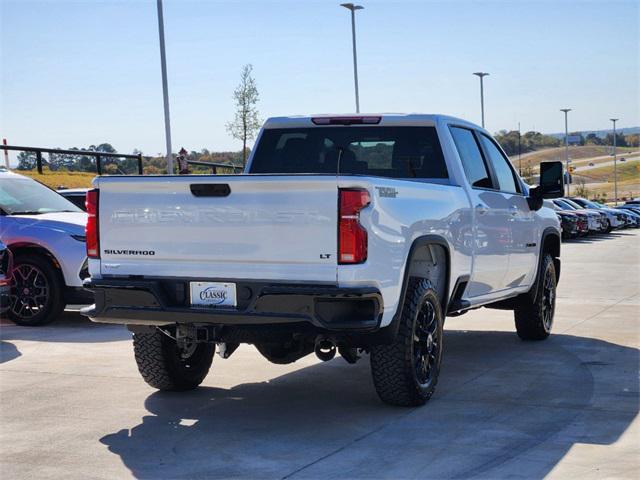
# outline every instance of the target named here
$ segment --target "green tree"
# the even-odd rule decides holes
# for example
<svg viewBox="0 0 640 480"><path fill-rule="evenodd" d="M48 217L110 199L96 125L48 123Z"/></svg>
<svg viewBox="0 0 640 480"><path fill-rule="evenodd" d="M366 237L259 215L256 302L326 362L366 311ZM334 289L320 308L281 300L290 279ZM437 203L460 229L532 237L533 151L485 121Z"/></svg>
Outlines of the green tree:
<svg viewBox="0 0 640 480"><path fill-rule="evenodd" d="M240 82L238 86L234 91L233 96L236 108L236 112L233 120L226 125L227 130L233 138L242 141L243 145L242 152L242 164L246 164L247 148L247 141L254 139L261 125L256 107L259 97L256 83L252 75L253 68L251 64L247 64L242 69Z"/></svg>
<svg viewBox="0 0 640 480"><path fill-rule="evenodd" d="M519 133L516 129L508 132L505 130L500 130L494 137L502 147L508 155L512 156L518 154L519 138ZM521 145L521 151L525 152L524 151L523 145Z"/></svg>
<svg viewBox="0 0 640 480"><path fill-rule="evenodd" d="M29 152L21 151L17 156L18 163L17 170L32 170L36 168L36 154L33 152Z"/></svg>
<svg viewBox="0 0 640 480"><path fill-rule="evenodd" d="M625 136L621 133L616 132L616 145L621 147L625 147L628 145L627 144ZM613 135L612 133L608 133L604 141L604 144L607 145L612 146L613 144Z"/></svg>
<svg viewBox="0 0 640 480"><path fill-rule="evenodd" d="M586 136L585 143L585 144L590 145L602 145L602 139L599 137L594 133L590 133Z"/></svg>

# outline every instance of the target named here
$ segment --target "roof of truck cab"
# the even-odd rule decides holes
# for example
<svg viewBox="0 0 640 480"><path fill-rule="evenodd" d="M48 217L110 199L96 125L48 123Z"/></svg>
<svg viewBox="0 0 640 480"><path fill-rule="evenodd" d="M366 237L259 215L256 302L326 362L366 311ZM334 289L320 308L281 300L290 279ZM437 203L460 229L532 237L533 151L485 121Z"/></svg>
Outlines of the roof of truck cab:
<svg viewBox="0 0 640 480"><path fill-rule="evenodd" d="M380 117L381 121L376 125L399 126L433 126L439 122L453 123L483 130L480 126L466 120L446 115L439 114L403 113L341 113L339 114L318 114L294 116L271 117L266 120L264 124L264 129L280 128L327 127L331 127L336 125L315 125L311 120L318 118L349 118L372 117ZM372 126L372 124L365 124L362 126Z"/></svg>

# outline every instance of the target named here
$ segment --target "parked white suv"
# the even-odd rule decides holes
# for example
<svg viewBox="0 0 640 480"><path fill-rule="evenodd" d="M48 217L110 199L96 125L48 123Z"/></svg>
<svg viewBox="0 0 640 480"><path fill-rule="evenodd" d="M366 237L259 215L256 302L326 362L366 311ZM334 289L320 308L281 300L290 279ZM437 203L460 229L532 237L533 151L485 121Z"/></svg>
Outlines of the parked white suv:
<svg viewBox="0 0 640 480"><path fill-rule="evenodd" d="M42 184L28 177L5 171L0 173L0 240L12 251L14 259L13 278L10 291L10 307L7 314L15 323L27 326L41 325L55 320L67 304L88 304L93 302L92 294L82 288L83 279L88 277L85 246L85 234L86 214L59 194Z"/></svg>
<svg viewBox="0 0 640 480"><path fill-rule="evenodd" d="M269 118L260 134L244 175L97 177L88 196L87 244L91 277L85 284L96 294L96 304L83 312L96 322L125 323L134 333L135 356L142 376L150 385L166 391L196 388L207 375L216 347L225 359L242 343L251 343L271 362L288 363L313 352L326 361L338 352L350 363L368 351L376 390L384 402L402 405L421 405L433 394L442 361L444 317L482 306L514 310L517 333L524 339L539 340L548 337L554 316L556 283L560 272L560 226L555 212L542 206L542 199L562 196L562 166L558 161L541 165L542 186L529 189L518 176L502 150L486 131L461 119L435 115L325 116Z"/></svg>

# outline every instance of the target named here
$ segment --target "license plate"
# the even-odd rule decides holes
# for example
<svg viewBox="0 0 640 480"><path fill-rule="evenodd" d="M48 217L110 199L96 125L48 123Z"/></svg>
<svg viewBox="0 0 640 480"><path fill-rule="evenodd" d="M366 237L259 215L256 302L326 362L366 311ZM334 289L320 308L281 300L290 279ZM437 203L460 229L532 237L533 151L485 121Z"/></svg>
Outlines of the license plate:
<svg viewBox="0 0 640 480"><path fill-rule="evenodd" d="M237 306L236 295L236 284L223 282L190 282L190 291L191 305L198 306L208 306L212 307L221 306Z"/></svg>

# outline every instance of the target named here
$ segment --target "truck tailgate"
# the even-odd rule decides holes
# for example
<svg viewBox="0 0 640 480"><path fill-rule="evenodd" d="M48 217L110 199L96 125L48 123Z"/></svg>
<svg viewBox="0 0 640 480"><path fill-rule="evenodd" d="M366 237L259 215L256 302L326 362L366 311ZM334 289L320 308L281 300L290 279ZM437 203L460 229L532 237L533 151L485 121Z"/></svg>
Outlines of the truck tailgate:
<svg viewBox="0 0 640 480"><path fill-rule="evenodd" d="M336 282L337 216L337 184L334 176L215 176L99 177L94 184L100 191L99 205L100 275L134 275L220 279L261 279Z"/></svg>

